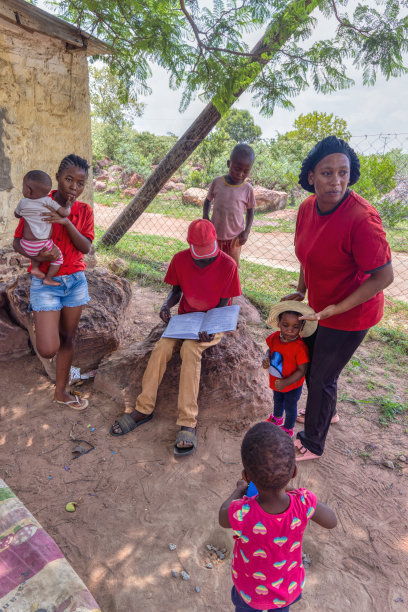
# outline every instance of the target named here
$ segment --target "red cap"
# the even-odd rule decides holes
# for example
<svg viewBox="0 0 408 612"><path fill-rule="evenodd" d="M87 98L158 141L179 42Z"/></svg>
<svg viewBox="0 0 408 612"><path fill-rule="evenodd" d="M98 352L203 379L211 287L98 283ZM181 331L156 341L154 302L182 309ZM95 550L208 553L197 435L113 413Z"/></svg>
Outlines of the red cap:
<svg viewBox="0 0 408 612"><path fill-rule="evenodd" d="M187 242L189 243L192 256L195 259L201 259L215 257L219 251L216 232L213 224L209 221L205 219L197 219L190 224L188 228Z"/></svg>

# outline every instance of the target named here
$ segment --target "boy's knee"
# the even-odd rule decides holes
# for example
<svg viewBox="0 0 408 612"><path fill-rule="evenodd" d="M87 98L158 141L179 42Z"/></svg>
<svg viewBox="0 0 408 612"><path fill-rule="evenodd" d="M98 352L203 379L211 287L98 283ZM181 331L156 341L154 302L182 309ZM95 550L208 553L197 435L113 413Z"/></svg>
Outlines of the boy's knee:
<svg viewBox="0 0 408 612"><path fill-rule="evenodd" d="M201 359L202 353L199 348L197 341L189 340L185 340L182 345L180 351L180 355L182 359L186 358L197 359Z"/></svg>

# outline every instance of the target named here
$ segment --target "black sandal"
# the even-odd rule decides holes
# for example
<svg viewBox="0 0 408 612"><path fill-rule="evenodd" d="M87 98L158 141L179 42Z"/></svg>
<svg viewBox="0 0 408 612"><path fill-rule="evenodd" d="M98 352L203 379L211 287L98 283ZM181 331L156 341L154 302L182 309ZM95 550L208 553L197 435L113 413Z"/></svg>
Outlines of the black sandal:
<svg viewBox="0 0 408 612"><path fill-rule="evenodd" d="M110 434L115 437L118 436L122 436L132 431L139 426L149 421L153 418L153 413L147 416L143 419L136 421L129 413L125 413L115 421L114 425L110 429ZM114 430L115 425L119 425L121 429L121 433L116 433Z"/></svg>

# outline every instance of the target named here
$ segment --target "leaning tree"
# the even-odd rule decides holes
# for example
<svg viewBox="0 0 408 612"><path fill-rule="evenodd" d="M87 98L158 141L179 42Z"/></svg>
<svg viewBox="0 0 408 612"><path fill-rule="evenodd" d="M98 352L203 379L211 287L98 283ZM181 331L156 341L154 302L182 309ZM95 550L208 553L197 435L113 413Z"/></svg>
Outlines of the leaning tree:
<svg viewBox="0 0 408 612"><path fill-rule="evenodd" d="M271 115L276 105L292 107L291 99L312 84L316 91L326 93L352 86L354 81L347 75L347 66L353 65L361 71L364 84L374 85L378 73L388 78L408 73L405 54L408 49L408 0L354 1L354 11L350 15L343 11L348 0L215 0L211 3L197 0L97 0L64 0L55 3L65 18L98 36L111 45L110 67L122 81L123 102L129 89L146 92L151 63L155 62L168 70L171 87L183 89L181 111L197 95L208 102L207 106L164 158L125 209L103 236L102 241L108 245L116 243L146 208L165 183L183 163L245 90L249 89L262 114ZM311 13L316 9L336 24L335 34L329 39L312 40L318 20ZM248 32L264 28L264 35L251 50L244 40Z"/></svg>

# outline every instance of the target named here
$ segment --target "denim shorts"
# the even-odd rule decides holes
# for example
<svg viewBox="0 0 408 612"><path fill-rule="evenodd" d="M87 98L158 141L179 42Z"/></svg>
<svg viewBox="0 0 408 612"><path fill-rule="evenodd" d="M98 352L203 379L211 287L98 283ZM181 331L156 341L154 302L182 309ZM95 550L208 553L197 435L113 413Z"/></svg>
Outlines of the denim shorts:
<svg viewBox="0 0 408 612"><path fill-rule="evenodd" d="M65 307L74 307L81 306L87 303L90 299L86 277L83 271L79 271L68 275L55 276L54 279L61 284L57 286L44 285L42 280L32 276L30 291L30 306L29 311L58 311Z"/></svg>

